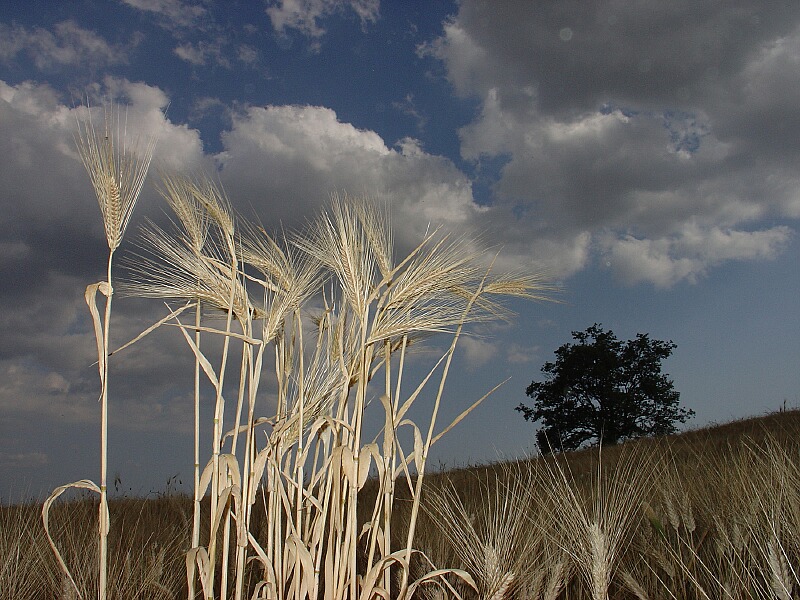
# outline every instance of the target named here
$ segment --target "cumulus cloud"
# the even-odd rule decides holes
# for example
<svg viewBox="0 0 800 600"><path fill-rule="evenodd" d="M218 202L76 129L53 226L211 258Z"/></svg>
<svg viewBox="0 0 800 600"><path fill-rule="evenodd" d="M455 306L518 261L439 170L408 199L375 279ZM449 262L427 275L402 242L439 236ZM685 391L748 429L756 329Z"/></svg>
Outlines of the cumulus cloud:
<svg viewBox="0 0 800 600"><path fill-rule="evenodd" d="M199 132L183 124L171 123L165 111L169 103L169 99L164 91L157 87L140 82L131 82L125 79L115 78L106 78L99 97L125 103L129 131L134 131L141 137L155 136L158 140L153 159L154 163L166 169L190 171L209 166L210 162L204 155Z"/></svg>
<svg viewBox="0 0 800 600"><path fill-rule="evenodd" d="M499 354L497 344L476 337L468 336L463 336L459 341L459 345L465 357L468 367L473 368L479 367L486 364L493 359Z"/></svg>
<svg viewBox="0 0 800 600"><path fill-rule="evenodd" d="M508 270L529 269L558 277L578 271L587 264L592 238L586 231L576 230L570 235L557 235L543 227L533 230L511 206L484 207L475 202L470 179L449 159L428 153L417 139L405 138L390 148L378 134L340 121L333 110L321 107L292 105L284 106L249 107L233 114L232 127L222 135L224 150L216 155L220 178L231 197L242 207L251 207L266 225L301 226L325 204L332 192L345 192L355 195L365 194L386 203L392 215L396 241L406 250L416 245L430 228L440 226L445 229L479 237L483 249L490 247L503 249L496 268Z"/></svg>
<svg viewBox="0 0 800 600"><path fill-rule="evenodd" d="M398 148L389 148L378 134L340 121L333 110L321 107L292 105L286 106L250 107L233 115L232 129L223 133L224 151L216 156L222 179L229 193L243 205L256 208L264 222L298 225L327 201L330 193L345 191L354 195L366 194L380 199L389 205L394 216L399 239L410 244L422 236L431 223L454 227L473 226L481 210L473 201L469 179L447 159L426 153L417 143L406 139Z"/></svg>
<svg viewBox="0 0 800 600"><path fill-rule="evenodd" d="M420 54L437 58L446 67L446 77L458 94L479 98L480 114L459 131L462 157L480 169L482 162L502 158L500 174L492 189L493 205L487 215L492 226L502 223L505 243L521 260L532 238L540 241L532 250L562 277L586 266L594 253L604 253L624 281L671 285L681 280L693 281L724 261L772 258L785 247L790 234L788 221L777 227L770 220L798 218L800 179L796 173L800 124L795 107L800 100L800 48L799 7L769 8L744 0L720 10L705 2L669 6L645 1L620 12L612 1L572 10L555 4L509 5L499 12L486 3L467 0L444 26L443 36L418 48ZM560 261L553 252L573 257Z"/></svg>
<svg viewBox="0 0 800 600"><path fill-rule="evenodd" d="M20 53L27 54L38 69L50 69L66 66L100 67L128 62L127 55L140 39L135 36L128 45L112 45L96 33L81 27L73 19L57 23L52 30L36 27L29 29L19 24L9 25L0 23L0 60L7 62L14 60Z"/></svg>
<svg viewBox="0 0 800 600"><path fill-rule="evenodd" d="M669 287L684 279L694 282L706 274L709 269L729 260L761 260L773 258L785 248L792 236L792 232L788 227L782 226L754 232L725 230L717 228L702 229L692 226L688 226L676 236L656 239L639 239L629 235L619 238L604 240L606 264L623 280L630 283L649 281L660 287Z"/></svg>
<svg viewBox="0 0 800 600"><path fill-rule="evenodd" d="M276 32L281 33L288 29L294 29L311 38L318 38L324 35L326 31L320 22L327 17L338 12L354 12L363 25L375 22L379 16L380 0L278 0L271 3L266 11Z"/></svg>

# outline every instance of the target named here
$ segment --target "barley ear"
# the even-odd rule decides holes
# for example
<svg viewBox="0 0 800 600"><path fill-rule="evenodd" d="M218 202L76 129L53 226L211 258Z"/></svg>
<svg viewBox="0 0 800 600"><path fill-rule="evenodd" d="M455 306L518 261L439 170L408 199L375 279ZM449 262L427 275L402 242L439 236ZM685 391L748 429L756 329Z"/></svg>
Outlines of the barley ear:
<svg viewBox="0 0 800 600"><path fill-rule="evenodd" d="M101 131L94 127L89 113L84 119L78 118L75 139L78 153L88 173L101 210L108 246L113 251L119 246L140 193L155 149L156 138L152 135L143 143L137 136L131 144L127 138L127 112L122 118L119 109L110 104L104 108L104 122Z"/></svg>

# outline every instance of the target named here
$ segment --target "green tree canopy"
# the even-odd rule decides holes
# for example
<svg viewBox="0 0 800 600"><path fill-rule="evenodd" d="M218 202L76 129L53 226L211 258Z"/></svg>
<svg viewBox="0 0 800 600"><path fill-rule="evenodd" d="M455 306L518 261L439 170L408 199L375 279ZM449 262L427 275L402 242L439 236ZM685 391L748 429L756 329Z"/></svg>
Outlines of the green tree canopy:
<svg viewBox="0 0 800 600"><path fill-rule="evenodd" d="M662 373L661 362L670 356L676 345L671 341L655 340L640 332L634 340L619 341L611 330L606 331L597 323L585 330L572 332L575 343L564 344L555 351L556 362L548 362L541 368L547 379L542 382L532 381L525 393L534 400L533 406L520 405L516 408L528 421L541 422L542 426L537 433L537 441L541 452L576 449L587 442L598 442L604 445L613 445L625 440L639 437L676 433L676 423L682 423L694 415L694 411L680 408L679 393L673 389L673 382L667 374Z"/></svg>

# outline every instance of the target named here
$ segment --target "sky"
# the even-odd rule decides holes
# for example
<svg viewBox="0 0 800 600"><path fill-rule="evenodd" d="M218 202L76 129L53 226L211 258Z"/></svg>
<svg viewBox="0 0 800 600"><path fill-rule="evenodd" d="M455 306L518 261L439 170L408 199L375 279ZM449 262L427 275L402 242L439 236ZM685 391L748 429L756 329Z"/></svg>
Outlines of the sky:
<svg viewBox="0 0 800 600"><path fill-rule="evenodd" d="M388 207L399 248L410 248L431 225L479 238L505 268L543 273L561 289L550 302L513 304L514 320L475 328L459 347L439 423L445 424L501 380L511 379L435 446L430 460L434 467L455 467L524 456L535 451L534 427L514 411L545 361L576 332L598 322L624 340L643 332L678 345L664 365L698 427L800 406L800 245L800 4L763 0L620 1L394 2L375 0L29 0L0 6L0 501L43 496L60 484L98 476L99 416L96 349L83 290L104 276L107 251L100 211L73 140L81 104L125 106L130 130L159 137L151 173L119 253L130 251L143 220L165 218L154 168L209 174L222 185L238 212L258 218L270 230L300 228L324 208L333 192L369 195ZM151 335L111 368L109 474L119 478L116 493L158 494L169 485L188 490L192 459L191 353L175 330ZM165 313L158 301L115 299L111 338L122 344ZM421 364L450 342L432 338L418 359Z"/></svg>

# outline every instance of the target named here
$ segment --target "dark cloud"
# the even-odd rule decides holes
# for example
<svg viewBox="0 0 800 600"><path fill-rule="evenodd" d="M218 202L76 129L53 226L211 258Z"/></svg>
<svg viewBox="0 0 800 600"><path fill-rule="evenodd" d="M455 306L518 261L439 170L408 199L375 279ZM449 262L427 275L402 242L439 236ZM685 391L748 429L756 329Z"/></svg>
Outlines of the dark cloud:
<svg viewBox="0 0 800 600"><path fill-rule="evenodd" d="M592 237L596 251L629 256L613 262L618 274L627 281L649 280L668 286L684 278L694 281L724 260L773 257L789 240L791 221L775 227L774 219L797 219L797 147L800 80L800 8L779 3L741 2L720 5L714 2L656 3L575 2L507 3L501 11L488 3L465 1L445 27L443 35L422 50L444 62L450 83L462 94L480 98L481 114L460 131L462 157L477 164L501 155L506 162L494 187L496 213L511 210L525 222L520 231L537 232L566 244L584 234ZM696 252L684 241L697 235L715 239L725 231L725 252ZM635 253L626 253L634 239L639 246L642 265L636 265ZM664 279L664 268L650 268L663 261L671 275ZM507 238L513 248L520 241Z"/></svg>
<svg viewBox="0 0 800 600"><path fill-rule="evenodd" d="M523 109L529 104L520 93L527 88L533 88L539 109L546 113L565 114L593 110L607 101L658 108L665 104L692 105L738 75L759 48L792 33L800 14L800 8L780 2L728 2L723 6L713 2L669 2L643 1L631 3L550 0L533 4L524 1L505 3L502 11L488 2L462 2L457 16L447 25L445 36L430 48L449 63L451 79L462 93L483 93L494 87L518 92L504 94L504 101ZM567 28L569 35L560 35Z"/></svg>

